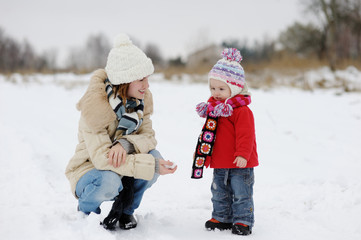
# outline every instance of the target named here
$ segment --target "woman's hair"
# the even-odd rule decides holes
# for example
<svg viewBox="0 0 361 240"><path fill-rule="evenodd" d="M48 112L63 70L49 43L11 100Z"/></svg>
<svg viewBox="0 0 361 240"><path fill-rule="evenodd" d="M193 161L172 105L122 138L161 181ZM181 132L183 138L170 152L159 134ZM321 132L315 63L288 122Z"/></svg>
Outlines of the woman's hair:
<svg viewBox="0 0 361 240"><path fill-rule="evenodd" d="M114 98L119 95L121 98L123 102L124 107L125 106L127 98L127 94L129 87L130 83L126 83L126 84L115 85L113 86Z"/></svg>

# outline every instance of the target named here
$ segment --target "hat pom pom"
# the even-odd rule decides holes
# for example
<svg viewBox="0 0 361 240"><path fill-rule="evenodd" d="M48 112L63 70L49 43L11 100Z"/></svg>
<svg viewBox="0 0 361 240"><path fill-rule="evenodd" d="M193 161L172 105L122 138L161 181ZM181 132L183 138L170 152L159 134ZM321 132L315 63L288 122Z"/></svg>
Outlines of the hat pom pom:
<svg viewBox="0 0 361 240"><path fill-rule="evenodd" d="M229 104L221 103L219 104L215 107L213 112L214 112L216 116L227 117L231 116L233 113L233 109L231 105Z"/></svg>
<svg viewBox="0 0 361 240"><path fill-rule="evenodd" d="M235 61L239 63L241 62L243 58L242 57L240 51L235 48L227 48L223 50L222 55L223 59L230 61Z"/></svg>
<svg viewBox="0 0 361 240"><path fill-rule="evenodd" d="M123 45L131 44L132 43L128 36L128 35L122 33L118 35L115 37L114 44L114 48L119 47Z"/></svg>
<svg viewBox="0 0 361 240"><path fill-rule="evenodd" d="M205 118L207 115L207 110L208 104L204 102L197 104L196 107L196 111L200 117Z"/></svg>

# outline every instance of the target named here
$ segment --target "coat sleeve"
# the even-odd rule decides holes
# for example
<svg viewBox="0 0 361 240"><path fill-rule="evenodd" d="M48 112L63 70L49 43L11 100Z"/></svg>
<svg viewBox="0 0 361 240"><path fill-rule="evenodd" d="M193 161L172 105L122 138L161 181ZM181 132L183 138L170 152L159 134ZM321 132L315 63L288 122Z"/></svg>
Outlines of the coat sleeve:
<svg viewBox="0 0 361 240"><path fill-rule="evenodd" d="M127 135L122 138L124 138L130 142L134 146L136 153L147 153L151 150L155 149L157 142L155 138L155 132L153 129L152 124L151 115L153 112L153 100L151 92L148 90L146 94L145 101L145 108L144 112L143 123L135 134Z"/></svg>
<svg viewBox="0 0 361 240"><path fill-rule="evenodd" d="M248 162L249 160L253 149L253 145L255 141L255 130L254 119L252 111L247 107L241 107L235 116L235 124L236 146L236 150L234 156L234 157L241 156L247 160Z"/></svg>
<svg viewBox="0 0 361 240"><path fill-rule="evenodd" d="M111 165L108 164L108 157L107 157L109 150L112 145L107 129L105 128L94 133L91 129L85 127L82 129L82 133L90 158L90 160L96 169L101 170L109 170L117 173L123 176L131 176L140 179L149 180L153 178L155 170L155 160L153 156L149 154L128 154L127 156L126 163L117 168L115 168Z"/></svg>

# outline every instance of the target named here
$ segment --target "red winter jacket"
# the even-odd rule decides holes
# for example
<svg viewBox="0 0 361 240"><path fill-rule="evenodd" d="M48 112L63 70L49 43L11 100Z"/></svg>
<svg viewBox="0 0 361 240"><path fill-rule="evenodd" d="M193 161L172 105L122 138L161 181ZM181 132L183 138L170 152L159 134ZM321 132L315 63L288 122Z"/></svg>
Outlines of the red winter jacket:
<svg viewBox="0 0 361 240"><path fill-rule="evenodd" d="M237 168L236 164L233 163L237 156L241 156L247 160L247 164L246 168L251 168L259 165L256 142L254 120L252 111L246 106L233 108L233 114L229 117L219 117L215 143L214 143L212 156L208 156L206 160L205 166L213 168Z"/></svg>

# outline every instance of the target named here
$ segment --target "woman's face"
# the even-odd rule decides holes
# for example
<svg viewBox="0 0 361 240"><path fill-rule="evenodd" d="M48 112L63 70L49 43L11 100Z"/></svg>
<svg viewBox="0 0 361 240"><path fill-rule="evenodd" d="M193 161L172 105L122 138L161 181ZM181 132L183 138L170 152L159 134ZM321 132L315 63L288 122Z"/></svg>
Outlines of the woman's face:
<svg viewBox="0 0 361 240"><path fill-rule="evenodd" d="M218 101L222 101L226 99L231 96L231 91L228 85L225 83L221 81L213 79L210 79L210 88L212 96Z"/></svg>
<svg viewBox="0 0 361 240"><path fill-rule="evenodd" d="M146 90L149 88L148 77L145 77L145 78L131 82L129 86L127 94L129 98L131 98L144 99L144 95Z"/></svg>

